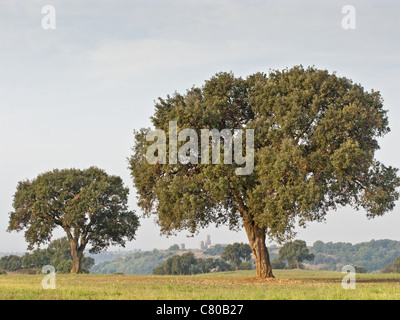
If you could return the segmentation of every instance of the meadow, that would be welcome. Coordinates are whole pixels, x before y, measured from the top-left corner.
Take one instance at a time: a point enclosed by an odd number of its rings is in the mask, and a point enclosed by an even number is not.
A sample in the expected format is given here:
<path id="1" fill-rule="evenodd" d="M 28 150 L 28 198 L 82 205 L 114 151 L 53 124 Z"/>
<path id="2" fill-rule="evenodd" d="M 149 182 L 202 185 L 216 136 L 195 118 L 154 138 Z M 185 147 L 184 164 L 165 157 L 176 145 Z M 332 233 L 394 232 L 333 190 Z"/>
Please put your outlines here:
<path id="1" fill-rule="evenodd" d="M 259 280 L 255 278 L 255 270 L 184 276 L 126 275 L 109 275 L 87 274 L 76 275 L 68 274 L 56 274 L 56 289 L 43 290 L 42 285 L 43 274 L 31 275 L 12 274 L 0 275 L 0 300 L 7 300 L 151 300 L 237 300 L 305 300 L 369 300 L 395 300 L 400 299 L 400 274 L 356 274 L 356 289 L 343 289 L 341 282 L 345 274 L 330 271 L 292 270 L 275 270 L 275 279 Z"/>

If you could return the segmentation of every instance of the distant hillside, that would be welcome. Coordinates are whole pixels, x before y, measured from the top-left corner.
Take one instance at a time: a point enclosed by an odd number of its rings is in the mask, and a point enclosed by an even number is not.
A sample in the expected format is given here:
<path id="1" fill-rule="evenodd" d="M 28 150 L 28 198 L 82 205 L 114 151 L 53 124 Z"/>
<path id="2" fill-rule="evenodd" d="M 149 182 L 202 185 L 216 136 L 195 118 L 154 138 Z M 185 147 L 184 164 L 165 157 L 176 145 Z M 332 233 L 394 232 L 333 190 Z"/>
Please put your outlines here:
<path id="1" fill-rule="evenodd" d="M 125 274 L 152 274 L 153 268 L 160 265 L 169 257 L 176 254 L 180 255 L 189 251 L 193 252 L 196 258 L 218 258 L 222 253 L 224 246 L 216 245 L 217 246 L 203 250 L 159 250 L 155 249 L 151 251 L 143 251 L 124 254 L 118 253 L 111 253 L 110 256 L 111 257 L 110 261 L 103 261 L 95 265 L 90 269 L 90 273 L 99 274 L 112 274 L 117 272 L 121 272 Z"/>
<path id="2" fill-rule="evenodd" d="M 305 267 L 316 270 L 334 270 L 341 271 L 342 266 L 350 264 L 364 267 L 367 272 L 380 271 L 384 266 L 393 261 L 400 256 L 400 241 L 389 240 L 373 240 L 356 244 L 340 242 L 337 243 L 317 241 L 310 247 L 310 251 L 315 255 L 314 261 L 310 262 L 304 263 Z"/>
<path id="3" fill-rule="evenodd" d="M 400 254 L 400 241 L 390 240 L 370 240 L 372 241 L 355 244 L 340 242 L 337 243 L 317 241 L 308 249 L 315 255 L 314 261 L 303 263 L 307 269 L 322 270 L 334 270 L 341 271 L 342 266 L 349 264 L 360 266 L 365 268 L 367 272 L 378 272 L 386 265 L 394 261 Z M 218 258 L 225 247 L 217 245 L 215 248 L 211 248 L 203 251 L 199 250 L 156 250 L 125 253 L 121 252 L 105 253 L 90 270 L 90 273 L 98 273 L 110 274 L 118 272 L 122 272 L 125 274 L 151 274 L 154 267 L 160 265 L 169 257 L 175 254 L 182 254 L 185 252 L 192 251 L 196 258 L 207 258 L 209 257 Z M 274 246 L 269 248 L 270 258 L 271 261 L 278 257 L 279 251 L 279 247 Z M 110 257 L 109 261 L 103 260 Z"/>
<path id="4" fill-rule="evenodd" d="M 87 251 L 84 255 L 90 257 L 94 259 L 96 265 L 101 263 L 103 262 L 110 261 L 117 257 L 125 256 L 134 252 L 135 251 L 109 251 L 101 252 L 96 254 L 92 254 Z"/>
<path id="5" fill-rule="evenodd" d="M 164 250 L 159 250 L 155 249 L 151 251 L 136 252 L 121 256 L 116 257 L 109 261 L 105 261 L 95 265 L 90 269 L 90 273 L 99 274 L 112 274 L 117 272 L 121 272 L 125 274 L 151 274 L 154 267 L 162 264 L 164 260 L 176 253 L 176 251 Z"/>

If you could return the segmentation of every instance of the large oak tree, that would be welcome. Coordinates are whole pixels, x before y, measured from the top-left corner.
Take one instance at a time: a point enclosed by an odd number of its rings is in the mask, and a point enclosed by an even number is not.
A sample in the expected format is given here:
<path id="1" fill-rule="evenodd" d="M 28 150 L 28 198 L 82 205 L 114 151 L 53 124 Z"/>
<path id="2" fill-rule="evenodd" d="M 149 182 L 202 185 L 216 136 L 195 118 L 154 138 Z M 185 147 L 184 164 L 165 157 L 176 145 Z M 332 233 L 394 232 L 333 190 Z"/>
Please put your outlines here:
<path id="1" fill-rule="evenodd" d="M 135 132 L 135 143 L 130 161 L 130 168 L 139 199 L 138 203 L 147 215 L 155 214 L 162 233 L 169 234 L 186 229 L 193 233 L 214 222 L 217 226 L 225 223 L 234 230 L 244 227 L 255 258 L 258 278 L 273 277 L 265 236 L 280 242 L 292 239 L 295 225 L 305 226 L 307 222 L 323 220 L 327 212 L 341 206 L 350 205 L 357 209 L 363 208 L 369 217 L 380 216 L 393 208 L 398 197 L 396 189 L 400 184 L 394 168 L 385 166 L 376 160 L 374 156 L 379 147 L 377 139 L 389 132 L 387 113 L 384 109 L 380 92 L 374 91 L 366 92 L 363 87 L 344 77 L 311 67 L 307 69 L 297 66 L 290 69 L 253 74 L 244 79 L 229 73 L 218 73 L 201 87 L 193 87 L 184 94 L 175 93 L 155 103 L 155 112 L 151 119 L 155 129 L 163 130 L 169 143 L 169 121 L 177 121 L 178 131 L 186 128 L 195 129 L 200 138 L 202 129 L 254 129 L 254 171 L 249 175 L 237 175 L 235 169 L 240 166 L 236 164 L 223 164 L 221 155 L 221 164 L 201 164 L 201 152 L 196 152 L 197 162 L 170 164 L 148 163 L 145 151 L 155 142 L 145 138 L 152 130 L 144 128 Z M 169 159 L 168 146 L 166 152 Z"/>
<path id="2" fill-rule="evenodd" d="M 51 240 L 53 230 L 58 226 L 65 231 L 70 247 L 73 265 L 70 273 L 80 273 L 84 250 L 89 243 L 91 245 L 90 252 L 97 253 L 111 245 L 125 245 L 126 240 L 133 240 L 139 224 L 138 218 L 134 212 L 128 210 L 127 203 L 129 190 L 124 186 L 121 177 L 109 175 L 102 170 L 94 167 L 85 170 L 73 169 L 55 170 L 41 174 L 33 180 L 26 180 L 18 183 L 13 203 L 14 211 L 10 213 L 10 217 L 8 231 L 18 231 L 25 230 L 25 238 L 28 243 L 28 249 L 32 250 L 34 246 L 42 244 Z"/>

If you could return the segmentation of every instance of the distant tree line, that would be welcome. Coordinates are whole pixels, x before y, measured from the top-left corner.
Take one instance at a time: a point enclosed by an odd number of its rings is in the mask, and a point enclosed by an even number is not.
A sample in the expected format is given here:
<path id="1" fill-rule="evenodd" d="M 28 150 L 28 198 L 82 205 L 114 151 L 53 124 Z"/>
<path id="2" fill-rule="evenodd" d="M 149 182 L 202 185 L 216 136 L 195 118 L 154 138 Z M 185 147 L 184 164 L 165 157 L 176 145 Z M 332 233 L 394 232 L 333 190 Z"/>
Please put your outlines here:
<path id="1" fill-rule="evenodd" d="M 317 240 L 309 250 L 316 256 L 311 264 L 320 265 L 319 269 L 330 270 L 336 270 L 340 271 L 342 266 L 347 264 L 363 267 L 368 272 L 377 272 L 383 269 L 388 264 L 392 263 L 396 258 L 400 256 L 400 241 L 384 239 L 385 240 L 373 240 L 356 244 L 346 243 L 342 242 L 334 243 L 330 242 L 326 243 Z"/>
<path id="2" fill-rule="evenodd" d="M 193 252 L 188 252 L 181 255 L 175 255 L 167 259 L 162 265 L 156 266 L 153 270 L 153 274 L 158 275 L 186 275 L 204 273 L 208 273 L 218 271 L 247 270 L 254 268 L 252 263 L 250 262 L 252 250 L 248 244 L 240 243 L 235 243 L 225 247 L 220 258 L 212 259 L 214 258 L 195 258 Z"/>
<path id="3" fill-rule="evenodd" d="M 105 261 L 101 263 L 95 265 L 90 269 L 90 273 L 101 274 L 112 274 L 116 273 L 133 274 L 151 274 L 154 267 L 161 264 L 169 257 L 176 254 L 176 247 L 172 246 L 169 250 L 159 250 L 155 249 L 150 251 L 146 251 L 136 252 L 117 257 L 116 257 L 110 261 Z"/>
<path id="4" fill-rule="evenodd" d="M 334 243 L 330 242 L 325 243 L 321 241 L 316 241 L 312 246 L 306 247 L 305 241 L 299 240 L 286 243 L 279 249 L 279 255 L 273 259 L 271 264 L 274 269 L 279 269 L 304 268 L 306 263 L 313 266 L 314 269 L 340 271 L 344 265 L 353 265 L 358 273 L 367 272 L 400 272 L 400 259 L 397 260 L 399 266 L 396 270 L 395 263 L 396 258 L 400 256 L 400 241 L 388 240 L 373 240 L 356 244 L 341 242 Z"/>
<path id="5" fill-rule="evenodd" d="M 227 245 L 216 244 L 216 245 L 211 247 L 204 250 L 204 254 L 212 256 L 221 256 L 226 246 Z"/>
<path id="6" fill-rule="evenodd" d="M 196 259 L 193 252 L 188 252 L 181 255 L 175 255 L 169 258 L 165 261 L 160 266 L 156 266 L 153 270 L 153 274 L 158 275 L 186 275 L 203 273 L 207 273 L 213 270 L 218 271 L 229 271 L 233 270 L 231 265 L 219 258 L 217 259 L 209 258 L 205 259 L 201 258 Z"/>
<path id="7" fill-rule="evenodd" d="M 46 249 L 37 249 L 26 253 L 22 256 L 12 255 L 0 257 L 0 270 L 11 272 L 19 271 L 34 272 L 40 272 L 42 267 L 46 265 L 52 265 L 56 270 L 56 272 L 63 273 L 69 273 L 73 263 L 69 243 L 67 237 L 53 240 Z M 87 274 L 94 263 L 94 259 L 90 257 L 83 257 L 82 262 L 82 271 Z"/>
<path id="8" fill-rule="evenodd" d="M 153 270 L 153 274 L 158 275 L 186 275 L 203 273 L 207 273 L 213 270 L 224 271 L 228 271 L 232 270 L 232 266 L 223 260 L 210 258 L 205 259 L 201 258 L 196 259 L 193 252 L 188 252 L 181 255 L 175 255 L 169 258 L 165 261 L 160 266 L 156 266 Z"/>
<path id="9" fill-rule="evenodd" d="M 11 255 L 7 256 L 4 256 L 0 258 L 0 271 L 2 271 L 2 273 L 5 273 L 5 271 L 16 271 L 21 269 L 22 267 L 22 259 L 20 256 L 16 255 Z"/>
<path id="10" fill-rule="evenodd" d="M 390 240 L 385 239 L 383 240 L 373 240 L 356 244 L 341 242 L 336 242 L 338 243 L 317 241 L 311 246 L 307 247 L 306 242 L 302 240 L 296 240 L 288 242 L 280 247 L 273 247 L 273 251 L 270 255 L 273 269 L 285 269 L 306 268 L 306 265 L 313 265 L 315 269 L 324 270 L 328 270 L 341 271 L 344 265 L 353 265 L 357 273 L 372 272 L 382 272 L 387 273 L 391 272 L 400 273 L 400 241 Z M 245 264 L 249 262 L 248 258 L 240 258 L 239 260 L 231 253 L 240 252 L 241 245 L 235 242 L 235 244 L 224 247 L 220 254 L 221 259 L 228 262 L 233 270 L 242 269 L 246 268 Z M 211 260 L 209 260 L 206 272 L 211 269 Z M 198 264 L 202 266 L 202 261 Z M 192 270 L 197 270 L 194 266 Z M 240 261 L 239 264 L 234 261 Z M 241 267 L 238 266 L 242 263 Z"/>

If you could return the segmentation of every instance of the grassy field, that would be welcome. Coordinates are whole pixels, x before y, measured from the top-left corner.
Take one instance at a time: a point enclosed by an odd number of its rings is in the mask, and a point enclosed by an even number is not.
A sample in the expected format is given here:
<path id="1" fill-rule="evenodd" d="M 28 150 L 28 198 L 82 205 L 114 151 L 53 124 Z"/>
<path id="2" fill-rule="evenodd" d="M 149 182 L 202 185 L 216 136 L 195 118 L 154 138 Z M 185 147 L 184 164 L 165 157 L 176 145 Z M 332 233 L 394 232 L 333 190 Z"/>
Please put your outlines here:
<path id="1" fill-rule="evenodd" d="M 14 274 L 0 275 L 0 299 L 4 300 L 17 299 L 32 299 L 36 300 L 49 299 L 96 299 L 112 299 L 155 300 L 159 299 L 176 300 L 184 299 L 188 300 L 199 299 L 213 300 L 226 299 L 253 300 L 276 299 L 306 299 L 311 300 L 340 299 L 400 299 L 400 274 L 357 274 L 356 289 L 343 289 L 341 283 L 344 274 L 339 272 L 300 270 L 275 270 L 276 279 L 262 281 L 255 278 L 255 271 L 246 271 L 217 273 L 204 275 L 182 276 L 89 275 L 56 274 L 56 289 L 43 290 L 41 283 L 44 275 L 18 275 Z"/>

